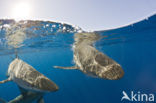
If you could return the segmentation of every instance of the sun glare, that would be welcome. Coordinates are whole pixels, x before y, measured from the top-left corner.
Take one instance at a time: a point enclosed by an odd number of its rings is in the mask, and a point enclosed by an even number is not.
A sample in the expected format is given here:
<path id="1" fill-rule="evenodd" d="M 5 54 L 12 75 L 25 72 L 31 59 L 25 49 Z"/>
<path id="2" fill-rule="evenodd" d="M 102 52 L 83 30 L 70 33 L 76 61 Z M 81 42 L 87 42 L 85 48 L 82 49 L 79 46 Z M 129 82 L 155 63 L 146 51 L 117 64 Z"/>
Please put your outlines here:
<path id="1" fill-rule="evenodd" d="M 22 2 L 23 3 L 19 3 L 14 6 L 14 8 L 12 8 L 12 16 L 15 20 L 19 20 L 28 19 L 30 16 L 31 7 L 30 6 L 28 3 Z"/>

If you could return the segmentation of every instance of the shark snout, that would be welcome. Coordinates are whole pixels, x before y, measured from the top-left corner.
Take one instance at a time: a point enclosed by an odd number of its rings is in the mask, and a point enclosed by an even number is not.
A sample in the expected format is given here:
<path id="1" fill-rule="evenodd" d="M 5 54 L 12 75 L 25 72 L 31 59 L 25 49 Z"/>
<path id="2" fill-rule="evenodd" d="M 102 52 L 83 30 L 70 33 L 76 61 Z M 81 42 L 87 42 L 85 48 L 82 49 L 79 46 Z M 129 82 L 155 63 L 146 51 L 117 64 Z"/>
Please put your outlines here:
<path id="1" fill-rule="evenodd" d="M 38 78 L 36 82 L 38 89 L 39 89 L 46 92 L 53 92 L 59 90 L 59 88 L 54 82 L 47 78 L 43 78 L 45 77 L 41 78 Z"/>
<path id="2" fill-rule="evenodd" d="M 107 66 L 107 70 L 103 75 L 104 77 L 102 78 L 106 78 L 110 80 L 116 80 L 120 79 L 124 76 L 124 72 L 122 68 L 119 64 L 111 64 L 113 65 L 109 65 Z"/>

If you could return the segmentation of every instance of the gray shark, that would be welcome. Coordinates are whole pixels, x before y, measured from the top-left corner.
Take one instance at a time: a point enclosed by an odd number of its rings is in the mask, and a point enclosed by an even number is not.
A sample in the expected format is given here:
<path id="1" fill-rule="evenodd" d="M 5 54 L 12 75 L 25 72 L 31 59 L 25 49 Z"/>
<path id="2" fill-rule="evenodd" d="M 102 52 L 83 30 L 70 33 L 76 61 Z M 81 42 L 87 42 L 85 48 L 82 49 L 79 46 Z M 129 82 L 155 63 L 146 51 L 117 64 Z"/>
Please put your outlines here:
<path id="1" fill-rule="evenodd" d="M 11 100 L 8 102 L 4 100 L 1 98 L 0 99 L 0 103 L 31 103 L 36 100 L 37 100 L 37 103 L 44 103 L 43 96 L 45 94 L 41 93 L 40 93 L 28 91 L 24 89 L 19 87 L 21 91 L 21 95 L 18 96 L 12 100 Z"/>
<path id="2" fill-rule="evenodd" d="M 9 81 L 13 81 L 14 82 L 18 85 L 21 92 L 21 95 L 20 95 L 14 99 L 8 102 L 9 103 L 30 103 L 37 99 L 37 102 L 40 103 L 44 103 L 43 96 L 44 93 L 49 92 L 53 92 L 58 90 L 59 89 L 57 85 L 52 81 L 42 74 L 36 70 L 31 66 L 25 62 L 18 58 L 15 58 L 10 64 L 8 70 L 8 79 L 1 81 L 0 80 L 0 84 L 5 83 Z M 1 102 L 4 103 L 6 102 L 2 99 L 0 99 Z"/>
<path id="3" fill-rule="evenodd" d="M 121 66 L 115 61 L 109 57 L 107 56 L 103 53 L 98 51 L 93 45 L 96 41 L 102 38 L 103 37 L 98 34 L 94 33 L 78 33 L 74 35 L 75 42 L 73 46 L 74 56 L 74 58 L 75 66 L 71 67 L 68 67 L 54 66 L 54 68 L 67 69 L 77 69 L 82 71 L 82 72 L 91 76 L 105 79 L 114 80 L 122 78 L 124 74 L 124 72 Z"/>

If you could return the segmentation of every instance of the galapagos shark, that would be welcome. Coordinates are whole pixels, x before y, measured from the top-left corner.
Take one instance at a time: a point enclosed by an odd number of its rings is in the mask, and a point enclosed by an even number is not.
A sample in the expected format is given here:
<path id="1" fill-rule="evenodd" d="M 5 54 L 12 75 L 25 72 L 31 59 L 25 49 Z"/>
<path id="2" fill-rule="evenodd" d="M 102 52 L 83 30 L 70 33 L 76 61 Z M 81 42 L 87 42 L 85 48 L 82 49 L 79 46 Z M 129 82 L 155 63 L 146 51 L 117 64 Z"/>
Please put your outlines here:
<path id="1" fill-rule="evenodd" d="M 96 41 L 102 38 L 99 34 L 86 32 L 87 33 L 78 33 L 74 35 L 74 38 L 75 42 L 73 46 L 74 56 L 74 60 L 75 66 L 70 67 L 54 66 L 54 68 L 67 69 L 77 69 L 82 71 L 82 72 L 91 76 L 100 78 L 112 80 L 116 80 L 122 78 L 124 74 L 124 72 L 121 66 L 115 61 L 103 53 L 97 50 L 93 45 Z"/>
<path id="2" fill-rule="evenodd" d="M 35 103 L 33 101 L 37 100 L 37 103 L 44 103 L 43 95 L 45 94 L 41 93 L 40 93 L 28 91 L 24 89 L 19 87 L 21 92 L 21 94 L 12 100 L 11 100 L 8 102 L 5 100 L 1 98 L 0 99 L 0 103 L 33 103 L 31 102 Z"/>
<path id="3" fill-rule="evenodd" d="M 43 97 L 44 93 L 49 92 L 53 92 L 58 90 L 59 89 L 57 85 L 52 81 L 48 78 L 36 70 L 31 66 L 25 62 L 20 59 L 16 57 L 10 64 L 8 70 L 8 79 L 1 81 L 0 80 L 0 84 L 5 83 L 11 81 L 15 82 L 18 86 L 21 92 L 21 95 L 18 96 L 14 99 L 8 102 L 2 99 L 0 99 L 0 102 L 5 103 L 30 103 L 34 101 L 35 100 L 37 100 L 37 103 L 44 103 Z"/>

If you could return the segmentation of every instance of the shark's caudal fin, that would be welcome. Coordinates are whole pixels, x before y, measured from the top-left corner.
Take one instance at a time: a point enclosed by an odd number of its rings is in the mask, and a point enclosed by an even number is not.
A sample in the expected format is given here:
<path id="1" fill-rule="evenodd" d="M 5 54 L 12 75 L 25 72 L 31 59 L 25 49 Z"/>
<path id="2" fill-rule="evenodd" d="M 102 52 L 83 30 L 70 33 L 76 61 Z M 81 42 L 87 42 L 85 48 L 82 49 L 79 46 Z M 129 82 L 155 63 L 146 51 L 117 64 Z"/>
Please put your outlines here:
<path id="1" fill-rule="evenodd" d="M 11 80 L 10 76 L 8 79 L 1 81 L 0 80 L 0 84 L 1 84 L 11 81 Z"/>
<path id="2" fill-rule="evenodd" d="M 53 66 L 54 68 L 65 69 L 78 69 L 78 67 L 76 66 L 67 67 L 57 66 Z"/>

